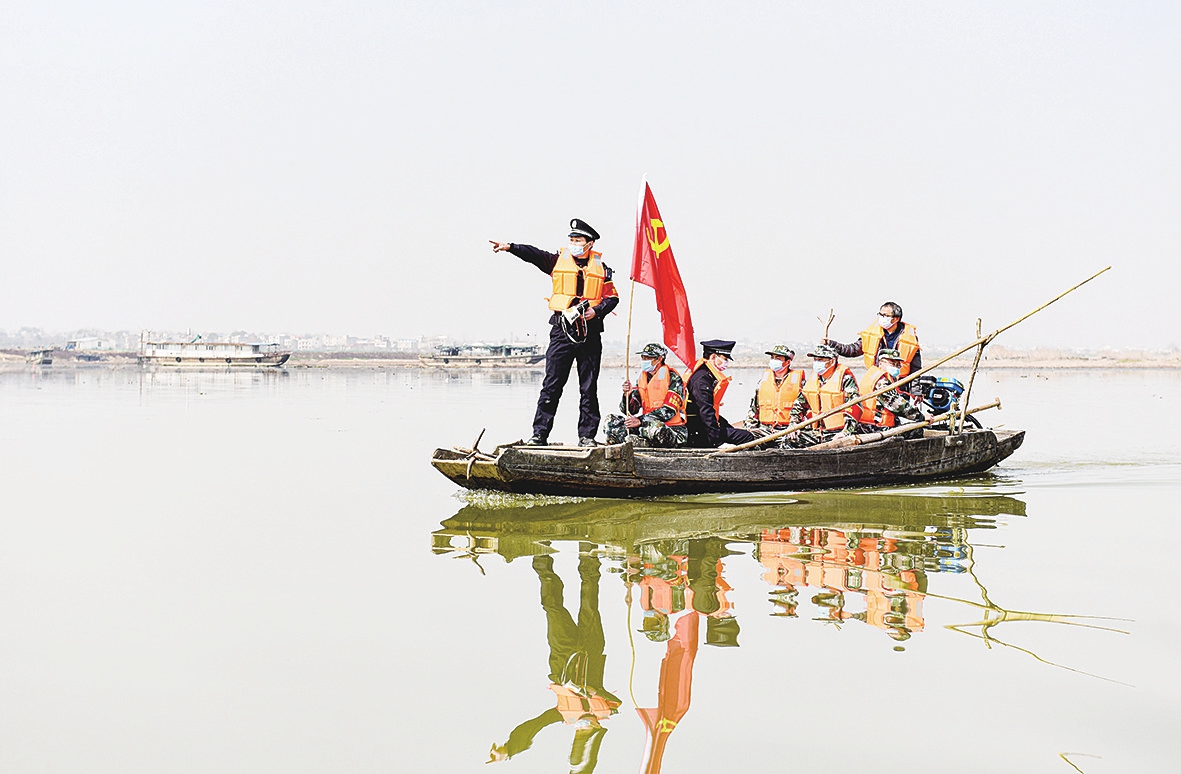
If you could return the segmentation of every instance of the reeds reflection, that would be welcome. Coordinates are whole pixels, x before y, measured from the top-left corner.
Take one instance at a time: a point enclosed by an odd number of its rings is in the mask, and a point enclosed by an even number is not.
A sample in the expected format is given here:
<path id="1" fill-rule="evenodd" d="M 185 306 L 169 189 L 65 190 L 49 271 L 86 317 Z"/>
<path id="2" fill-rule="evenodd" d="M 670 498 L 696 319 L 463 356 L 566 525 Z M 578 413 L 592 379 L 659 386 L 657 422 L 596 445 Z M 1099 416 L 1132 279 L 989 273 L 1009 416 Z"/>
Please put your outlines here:
<path id="1" fill-rule="evenodd" d="M 550 679 L 557 706 L 512 730 L 506 743 L 492 747 L 492 761 L 522 753 L 542 726 L 562 721 L 575 727 L 570 762 L 573 771 L 593 771 L 610 719 L 622 704 L 602 683 L 605 655 L 598 597 L 601 569 L 617 573 L 625 589 L 633 663 L 636 650 L 660 646 L 664 651 L 657 683 L 638 692 L 649 699 L 655 687 L 655 706 L 645 706 L 629 684 L 630 699 L 648 734 L 642 771 L 658 772 L 671 735 L 690 708 L 694 667 L 700 646 L 739 647 L 743 627 L 727 594 L 732 591 L 725 557 L 747 553 L 762 566 L 761 576 L 768 586 L 765 610 L 741 613 L 811 621 L 837 627 L 866 625 L 883 633 L 883 644 L 898 650 L 929 627 L 922 605 L 930 595 L 968 605 L 965 620 L 938 622 L 950 629 L 1003 645 L 995 630 L 1004 622 L 1035 621 L 1084 625 L 1078 617 L 1007 610 L 993 603 L 974 571 L 971 533 L 995 528 L 995 516 L 1025 514 L 1025 502 L 1006 495 L 941 495 L 835 492 L 787 496 L 697 498 L 673 501 L 555 501 L 476 496 L 432 535 L 434 552 L 478 561 L 496 554 L 507 561 L 528 556 L 539 579 L 550 644 Z M 561 581 L 554 573 L 550 554 L 577 545 L 581 591 L 577 621 L 561 605 Z M 940 574 L 967 575 L 977 582 L 979 601 L 938 594 Z"/>

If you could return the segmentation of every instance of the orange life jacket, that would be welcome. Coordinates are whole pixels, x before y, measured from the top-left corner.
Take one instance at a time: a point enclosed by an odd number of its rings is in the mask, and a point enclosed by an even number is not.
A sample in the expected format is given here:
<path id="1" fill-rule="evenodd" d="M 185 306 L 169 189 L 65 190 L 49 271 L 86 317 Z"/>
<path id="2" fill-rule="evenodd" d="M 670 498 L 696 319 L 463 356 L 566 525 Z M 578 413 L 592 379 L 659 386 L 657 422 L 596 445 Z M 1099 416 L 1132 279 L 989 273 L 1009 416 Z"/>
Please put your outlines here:
<path id="1" fill-rule="evenodd" d="M 790 425 L 790 412 L 801 391 L 804 381 L 804 371 L 790 368 L 780 385 L 776 385 L 774 372 L 768 369 L 758 391 L 759 423 L 771 425 Z"/>
<path id="2" fill-rule="evenodd" d="M 846 374 L 852 376 L 851 370 L 843 364 L 838 364 L 830 378 L 821 385 L 818 376 L 814 373 L 808 378 L 802 390 L 810 407 L 809 418 L 814 417 L 846 402 L 842 386 Z M 825 417 L 821 422 L 825 430 L 841 430 L 844 426 L 844 411 Z"/>
<path id="3" fill-rule="evenodd" d="M 567 724 L 571 724 L 588 715 L 592 715 L 599 720 L 605 719 L 615 712 L 621 703 L 608 700 L 598 695 L 585 695 L 566 686 L 553 683 L 548 687 L 557 697 L 557 709 Z"/>
<path id="4" fill-rule="evenodd" d="M 918 341 L 916 328 L 908 323 L 901 322 L 903 329 L 896 342 L 896 346 L 902 358 L 901 372 L 900 376 L 905 377 L 910 373 L 912 360 L 921 348 Z M 884 336 L 884 331 L 878 323 L 873 323 L 860 333 L 865 364 L 867 368 L 876 366 L 876 355 L 881 341 Z"/>
<path id="5" fill-rule="evenodd" d="M 643 409 L 643 413 L 647 414 L 665 405 L 668 398 L 671 368 L 665 364 L 658 369 L 653 376 L 645 372 L 641 374 L 637 388 L 640 396 Z M 665 422 L 666 427 L 685 425 L 684 405 L 680 397 L 674 393 L 671 405 L 677 412 L 672 419 Z"/>
<path id="6" fill-rule="evenodd" d="M 866 400 L 857 406 L 860 411 L 853 415 L 861 422 L 887 428 L 896 426 L 896 418 L 894 414 L 883 407 L 878 407 L 878 399 L 874 397 Z M 884 378 L 890 380 L 884 383 L 889 384 L 894 381 L 885 371 L 873 365 L 862 377 L 859 383 L 859 387 L 861 394 L 865 395 L 873 392 L 883 385 L 877 383 Z"/>
<path id="7" fill-rule="evenodd" d="M 600 260 L 602 253 L 590 251 L 586 267 L 579 267 L 567 248 L 562 248 L 551 275 L 552 283 L 552 294 L 549 298 L 549 308 L 554 311 L 565 311 L 579 298 L 589 301 L 592 306 L 602 301 L 607 272 Z M 582 293 L 578 294 L 578 281 L 581 274 L 583 279 Z"/>
<path id="8" fill-rule="evenodd" d="M 723 397 L 731 380 L 731 377 L 725 376 L 710 362 L 705 359 L 699 359 L 691 371 L 691 375 L 703 365 L 707 367 L 717 379 L 713 394 L 713 406 L 715 415 L 720 417 L 720 409 Z"/>

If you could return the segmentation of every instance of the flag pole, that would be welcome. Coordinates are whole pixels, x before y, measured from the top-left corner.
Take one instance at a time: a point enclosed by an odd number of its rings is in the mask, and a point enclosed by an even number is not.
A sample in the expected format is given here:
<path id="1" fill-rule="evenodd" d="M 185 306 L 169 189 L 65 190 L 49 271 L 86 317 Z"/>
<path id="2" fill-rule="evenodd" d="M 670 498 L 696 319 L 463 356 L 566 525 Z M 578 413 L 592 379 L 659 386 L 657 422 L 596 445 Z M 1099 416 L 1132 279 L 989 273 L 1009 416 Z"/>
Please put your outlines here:
<path id="1" fill-rule="evenodd" d="M 627 329 L 625 344 L 625 380 L 630 383 L 630 359 L 631 347 L 630 342 L 632 323 L 632 313 L 634 302 L 634 297 L 635 281 L 633 277 L 630 287 Z"/>

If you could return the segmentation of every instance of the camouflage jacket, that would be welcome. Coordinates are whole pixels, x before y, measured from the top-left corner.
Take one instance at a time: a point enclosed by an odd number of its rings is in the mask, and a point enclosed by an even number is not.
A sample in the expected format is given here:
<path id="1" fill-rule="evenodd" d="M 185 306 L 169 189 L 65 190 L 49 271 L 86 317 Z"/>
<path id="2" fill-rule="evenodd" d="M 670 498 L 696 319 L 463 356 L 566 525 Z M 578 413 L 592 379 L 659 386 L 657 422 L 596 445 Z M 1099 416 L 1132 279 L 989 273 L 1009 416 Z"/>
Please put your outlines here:
<path id="1" fill-rule="evenodd" d="M 677 370 L 669 366 L 669 386 L 663 405 L 644 415 L 663 422 L 667 422 L 675 417 L 678 412 L 684 408 L 686 397 L 686 391 L 684 383 Z M 643 411 L 642 402 L 639 390 L 634 388 L 621 398 L 620 410 L 626 414 L 637 415 Z"/>
<path id="2" fill-rule="evenodd" d="M 851 372 L 843 366 L 838 366 L 844 373 L 841 386 L 846 402 L 853 401 L 860 397 L 859 387 L 856 379 Z M 811 410 L 805 394 L 801 392 L 792 408 L 790 415 L 791 424 L 796 424 L 804 419 Z M 844 411 L 844 432 L 855 433 L 857 426 L 857 422 L 849 411 Z M 826 382 L 821 379 L 822 386 Z"/>

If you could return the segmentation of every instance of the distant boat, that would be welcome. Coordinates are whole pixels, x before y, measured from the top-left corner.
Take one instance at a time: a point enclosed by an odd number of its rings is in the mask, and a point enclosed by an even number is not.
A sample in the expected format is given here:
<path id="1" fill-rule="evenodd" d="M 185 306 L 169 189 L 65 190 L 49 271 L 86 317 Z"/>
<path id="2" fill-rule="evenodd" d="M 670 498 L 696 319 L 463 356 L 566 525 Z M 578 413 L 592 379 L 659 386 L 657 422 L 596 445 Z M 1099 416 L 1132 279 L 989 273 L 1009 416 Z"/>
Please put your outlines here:
<path id="1" fill-rule="evenodd" d="M 241 366 L 250 367 L 275 367 L 283 365 L 290 357 L 290 351 L 284 350 L 276 343 L 248 343 L 208 342 L 198 339 L 188 342 L 142 340 L 138 360 L 141 365 L 199 366 L 210 367 Z"/>
<path id="2" fill-rule="evenodd" d="M 454 345 L 436 345 L 434 354 L 420 354 L 420 361 L 425 365 L 459 367 L 482 366 L 529 365 L 543 361 L 546 355 L 537 344 L 493 344 L 473 343 Z"/>
<path id="3" fill-rule="evenodd" d="M 26 362 L 33 365 L 51 365 L 53 361 L 52 354 L 53 348 L 29 351 L 26 355 Z"/>

